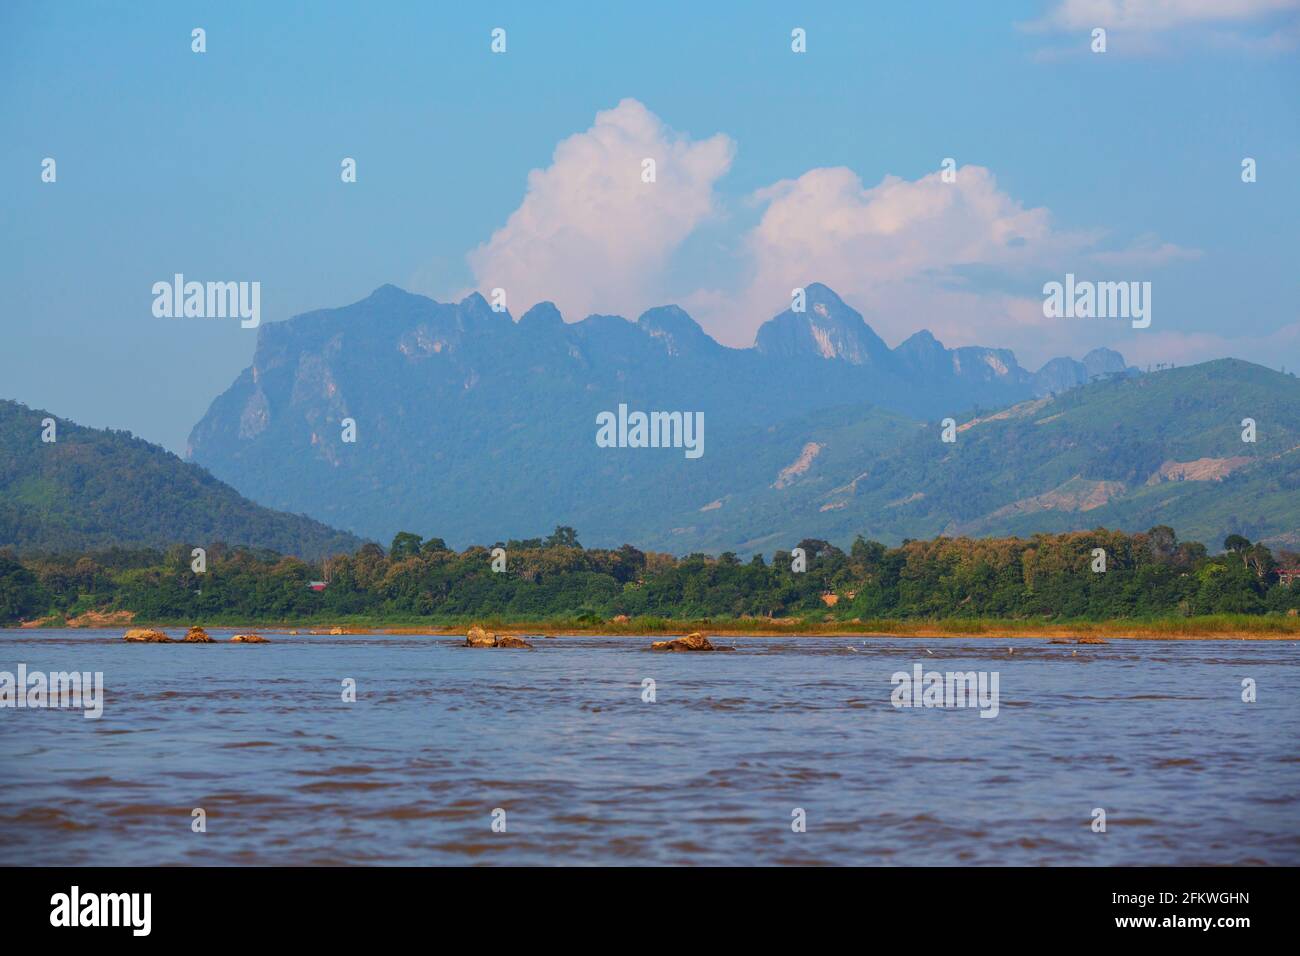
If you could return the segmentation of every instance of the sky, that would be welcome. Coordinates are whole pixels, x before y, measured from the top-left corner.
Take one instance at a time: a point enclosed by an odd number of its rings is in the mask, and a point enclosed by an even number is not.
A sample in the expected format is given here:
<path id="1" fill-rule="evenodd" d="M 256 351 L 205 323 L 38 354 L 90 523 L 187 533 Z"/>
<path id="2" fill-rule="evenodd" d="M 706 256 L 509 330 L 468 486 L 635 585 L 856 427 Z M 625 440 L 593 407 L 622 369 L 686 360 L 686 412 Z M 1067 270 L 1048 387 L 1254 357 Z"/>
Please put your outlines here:
<path id="1" fill-rule="evenodd" d="M 1013 348 L 1025 367 L 1107 345 L 1138 365 L 1233 357 L 1300 370 L 1300 0 L 1024 0 L 1004 3 L 802 4 L 749 2 L 624 4 L 38 3 L 6 0 L 0 21 L 0 395 L 91 426 L 120 428 L 183 453 L 190 428 L 252 359 L 258 333 L 235 320 L 158 318 L 152 287 L 180 272 L 191 281 L 260 281 L 262 324 L 357 301 L 387 282 L 446 302 L 501 287 L 516 318 L 539 300 L 555 301 L 568 321 L 679 303 L 723 344 L 748 347 L 759 324 L 788 307 L 792 289 L 818 280 L 832 286 L 892 346 L 924 327 L 946 344 Z M 1082 280 L 1151 282 L 1151 325 L 1141 330 L 1122 320 L 1045 317 L 1043 286 L 1070 273 Z M 356 160 L 356 182 L 341 179 L 343 159 Z M 205 30 L 206 52 L 192 50 L 194 28 Z M 1255 182 L 1242 182 L 1244 159 L 1254 159 Z M 1105 52 L 1093 52 L 1095 28 L 1105 29 Z M 492 51 L 495 29 L 504 30 L 505 52 Z M 793 30 L 804 30 L 805 52 L 794 52 Z"/>

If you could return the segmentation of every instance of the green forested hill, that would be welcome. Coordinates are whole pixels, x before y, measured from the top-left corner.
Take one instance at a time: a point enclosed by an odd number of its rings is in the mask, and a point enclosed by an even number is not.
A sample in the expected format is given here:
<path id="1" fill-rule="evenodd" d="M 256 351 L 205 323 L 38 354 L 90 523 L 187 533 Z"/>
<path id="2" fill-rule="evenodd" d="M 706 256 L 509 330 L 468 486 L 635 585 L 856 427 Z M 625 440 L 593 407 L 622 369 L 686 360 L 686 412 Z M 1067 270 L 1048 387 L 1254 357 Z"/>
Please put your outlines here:
<path id="1" fill-rule="evenodd" d="M 15 402 L 0 400 L 0 545 L 21 551 L 78 551 L 116 546 L 167 546 L 181 541 L 201 545 L 219 541 L 309 557 L 354 550 L 362 540 L 305 517 L 274 511 L 251 502 L 201 468 L 128 433 L 87 428 L 58 418 L 55 443 L 42 442 L 42 420 L 55 417 Z"/>
<path id="2" fill-rule="evenodd" d="M 810 535 L 845 544 L 859 534 L 887 542 L 938 535 L 1022 535 L 1106 527 L 1135 531 L 1158 525 L 1172 525 L 1182 536 L 1213 543 L 1231 532 L 1293 548 L 1300 542 L 1300 380 L 1247 362 L 1222 360 L 1189 367 L 1104 381 L 995 412 L 952 414 L 960 426 L 955 444 L 941 442 L 939 422 L 881 430 L 882 412 L 865 407 L 854 412 L 814 413 L 751 437 L 768 467 L 735 472 L 730 488 L 722 475 L 692 512 L 672 515 L 670 534 L 643 536 L 648 543 L 678 551 L 765 550 L 791 539 Z M 1248 417 L 1256 421 L 1256 442 L 1243 442 L 1241 422 Z"/>

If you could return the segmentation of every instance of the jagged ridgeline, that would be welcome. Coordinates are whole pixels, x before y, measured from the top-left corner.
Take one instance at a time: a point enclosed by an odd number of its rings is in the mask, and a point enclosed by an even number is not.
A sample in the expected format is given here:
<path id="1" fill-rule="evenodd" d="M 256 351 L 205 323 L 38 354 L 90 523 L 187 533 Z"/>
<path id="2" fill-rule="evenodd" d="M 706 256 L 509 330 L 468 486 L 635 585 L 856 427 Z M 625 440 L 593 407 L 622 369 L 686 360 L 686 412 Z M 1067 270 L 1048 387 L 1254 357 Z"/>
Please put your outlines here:
<path id="1" fill-rule="evenodd" d="M 0 401 L 0 546 L 22 551 L 80 551 L 112 547 L 167 547 L 182 541 L 204 546 L 219 541 L 312 558 L 357 549 L 362 540 L 303 516 L 273 511 L 248 500 L 201 468 L 124 431 L 90 429 L 12 401 Z M 54 418 L 53 431 L 41 423 Z"/>
<path id="2" fill-rule="evenodd" d="M 567 325 L 549 302 L 532 307 L 517 323 L 476 296 L 447 305 L 387 285 L 359 303 L 261 327 L 254 363 L 212 406 L 189 438 L 192 457 L 252 498 L 384 541 L 401 528 L 437 534 L 458 545 L 523 535 L 558 523 L 580 527 L 591 544 L 613 547 L 627 541 L 669 552 L 768 552 L 811 534 L 846 546 L 858 533 L 887 542 L 939 534 L 1029 533 L 1109 526 L 1138 531 L 1162 522 L 1191 537 L 1214 542 L 1231 532 L 1292 544 L 1300 525 L 1295 496 L 1300 390 L 1296 378 L 1235 360 L 1141 375 L 1112 350 L 1053 360 L 1031 374 L 1006 350 L 975 347 L 947 349 L 924 331 L 891 349 L 828 287 L 809 285 L 805 310 L 780 313 L 761 328 L 751 349 L 724 348 L 676 306 L 651 309 L 634 322 L 600 314 Z M 703 413 L 703 454 L 692 459 L 677 448 L 599 447 L 597 421 L 640 412 Z M 939 422 L 949 416 L 961 424 L 955 444 L 940 442 Z M 1249 416 L 1258 422 L 1258 442 L 1242 442 L 1240 422 Z M 355 422 L 355 443 L 342 440 L 344 420 Z"/>

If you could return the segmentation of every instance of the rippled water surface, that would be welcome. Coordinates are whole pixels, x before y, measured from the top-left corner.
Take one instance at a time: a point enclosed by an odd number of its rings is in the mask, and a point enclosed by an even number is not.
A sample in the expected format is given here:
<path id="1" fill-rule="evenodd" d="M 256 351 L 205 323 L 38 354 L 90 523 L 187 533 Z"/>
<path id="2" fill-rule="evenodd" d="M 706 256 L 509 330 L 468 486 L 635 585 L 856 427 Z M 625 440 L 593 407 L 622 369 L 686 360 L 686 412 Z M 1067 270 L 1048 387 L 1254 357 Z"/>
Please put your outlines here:
<path id="1" fill-rule="evenodd" d="M 119 631 L 0 631 L 0 670 L 103 671 L 106 703 L 98 721 L 71 710 L 0 709 L 0 858 L 6 864 L 805 864 L 1300 864 L 1300 669 L 1295 642 L 1113 642 L 1104 646 L 1078 646 L 966 639 L 721 638 L 735 653 L 653 654 L 646 638 L 535 637 L 536 650 L 468 649 L 443 636 L 271 636 L 271 645 L 127 645 Z M 992 720 L 973 709 L 894 709 L 890 676 L 916 663 L 935 671 L 997 671 L 1001 706 Z M 194 807 L 207 811 L 207 833 L 190 830 Z M 1092 810 L 1106 809 L 1107 833 L 1091 831 Z M 1258 702 L 1241 701 L 1243 678 L 1256 681 Z M 806 811 L 807 832 L 791 830 L 793 808 Z M 356 680 L 357 702 L 342 701 L 343 679 Z M 642 702 L 644 678 L 655 680 L 655 702 Z M 491 830 L 496 808 L 505 810 L 506 832 Z"/>

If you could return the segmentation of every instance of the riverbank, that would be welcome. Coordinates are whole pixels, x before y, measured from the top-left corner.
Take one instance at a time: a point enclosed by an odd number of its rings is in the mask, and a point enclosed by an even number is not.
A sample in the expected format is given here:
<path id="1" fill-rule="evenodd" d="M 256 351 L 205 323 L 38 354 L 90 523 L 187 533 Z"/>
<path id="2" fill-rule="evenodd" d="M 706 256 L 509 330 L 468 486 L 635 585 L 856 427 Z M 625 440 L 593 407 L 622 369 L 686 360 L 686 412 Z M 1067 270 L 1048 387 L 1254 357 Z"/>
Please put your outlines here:
<path id="1" fill-rule="evenodd" d="M 37 630 L 76 627 L 104 628 L 128 625 L 137 627 L 186 628 L 195 623 L 207 627 L 231 627 L 273 633 L 322 636 L 360 634 L 462 636 L 475 622 L 498 634 L 555 636 L 562 635 L 586 635 L 652 637 L 700 632 L 720 636 L 786 636 L 927 638 L 1058 639 L 1119 638 L 1161 640 L 1294 640 L 1300 637 L 1300 617 L 1276 615 L 1216 615 L 1142 620 L 1076 621 L 1068 622 L 1014 619 L 866 620 L 831 620 L 748 618 L 726 620 L 645 618 L 599 621 L 584 618 L 538 621 L 483 619 L 450 622 L 390 621 L 355 619 L 332 622 L 313 622 L 229 620 L 221 617 L 199 621 L 145 620 L 51 619 L 26 623 L 25 628 Z"/>
<path id="2" fill-rule="evenodd" d="M 485 622 L 485 626 L 497 633 L 555 635 L 559 634 L 648 637 L 695 632 L 724 636 L 782 636 L 931 638 L 1058 639 L 1119 638 L 1165 640 L 1230 639 L 1253 640 L 1283 640 L 1300 638 L 1300 620 L 1293 618 L 1181 618 L 1172 620 L 1136 621 L 1072 622 L 1068 624 L 1007 620 L 979 620 L 900 621 L 896 620 L 816 622 L 794 621 L 775 626 L 751 622 L 671 621 L 655 627 L 638 626 L 636 621 L 574 626 L 545 624 L 526 625 L 504 622 Z M 452 627 L 438 628 L 381 627 L 369 629 L 376 634 L 461 634 L 465 628 Z"/>

